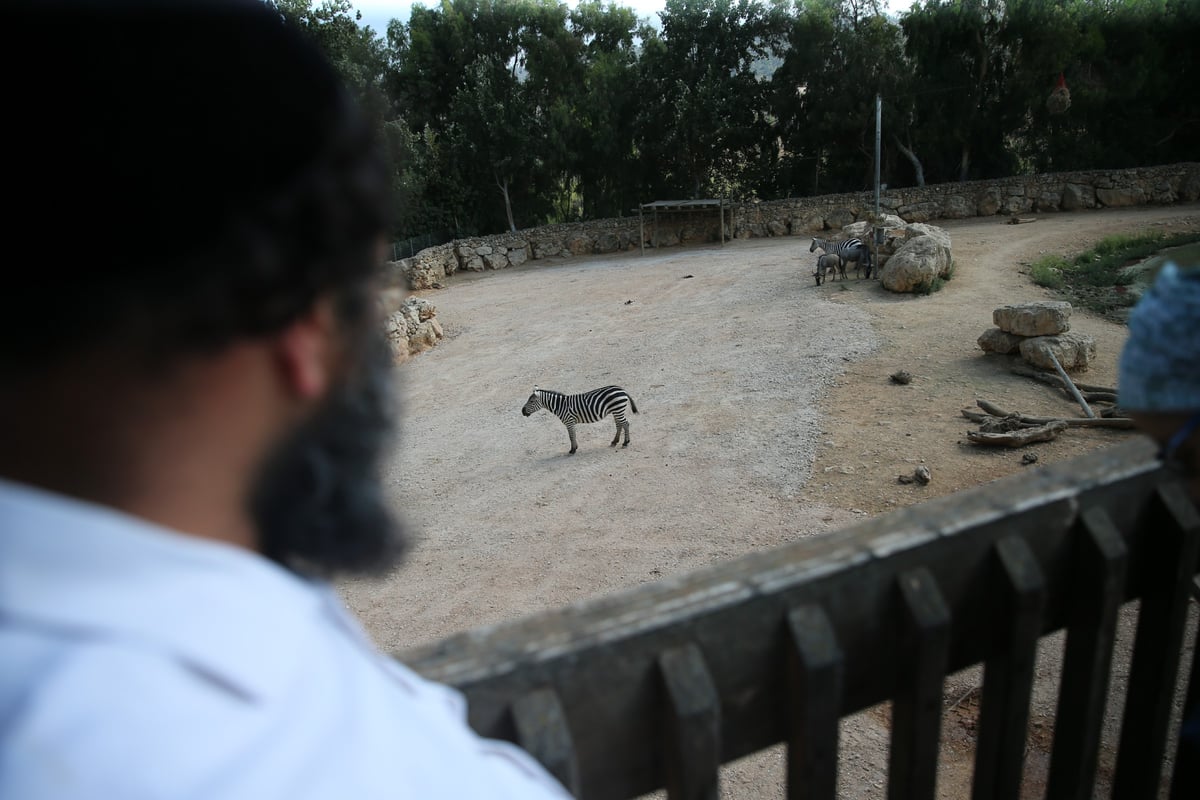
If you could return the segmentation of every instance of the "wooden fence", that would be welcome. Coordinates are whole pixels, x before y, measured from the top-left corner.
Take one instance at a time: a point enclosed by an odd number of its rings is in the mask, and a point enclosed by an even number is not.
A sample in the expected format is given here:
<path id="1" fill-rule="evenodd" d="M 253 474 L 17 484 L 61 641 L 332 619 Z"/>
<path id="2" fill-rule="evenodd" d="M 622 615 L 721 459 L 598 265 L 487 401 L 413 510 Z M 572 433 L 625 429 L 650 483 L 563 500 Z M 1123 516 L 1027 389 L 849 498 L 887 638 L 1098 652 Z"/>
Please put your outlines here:
<path id="1" fill-rule="evenodd" d="M 1151 447 L 1140 440 L 871 519 L 861 524 L 584 604 L 456 636 L 400 656 L 424 675 L 460 688 L 469 698 L 471 725 L 485 735 L 518 742 L 545 764 L 575 796 L 587 800 L 635 797 L 665 786 L 670 798 L 716 798 L 720 765 L 780 742 L 786 743 L 788 798 L 835 798 L 839 719 L 889 699 L 892 705 L 888 798 L 934 798 L 946 674 L 973 665 L 984 665 L 972 795 L 974 799 L 1019 797 L 1038 638 L 1065 627 L 1067 634 L 1047 797 L 1092 798 L 1118 611 L 1126 601 L 1140 600 L 1113 786 L 1113 798 L 1154 798 L 1176 746 L 1170 721 L 1200 549 L 1200 516 L 1180 484 L 1154 462 Z M 1178 759 L 1173 780 L 1195 782 L 1200 764 Z M 1192 659 L 1188 705 L 1200 701 L 1200 666 Z"/>

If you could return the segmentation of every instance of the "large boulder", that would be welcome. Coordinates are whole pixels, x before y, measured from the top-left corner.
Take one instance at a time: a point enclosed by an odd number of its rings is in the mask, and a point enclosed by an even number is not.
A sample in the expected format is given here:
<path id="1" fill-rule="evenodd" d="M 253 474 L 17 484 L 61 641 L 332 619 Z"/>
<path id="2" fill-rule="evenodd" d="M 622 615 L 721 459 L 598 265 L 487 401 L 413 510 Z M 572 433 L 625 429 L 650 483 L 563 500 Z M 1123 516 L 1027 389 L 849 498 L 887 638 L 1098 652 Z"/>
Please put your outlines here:
<path id="1" fill-rule="evenodd" d="M 880 270 L 879 277 L 884 288 L 894 292 L 907 292 L 928 291 L 935 279 L 949 277 L 952 262 L 950 249 L 935 236 L 919 236 L 903 244 Z"/>
<path id="2" fill-rule="evenodd" d="M 1065 333 L 1056 335 L 1025 338 L 1020 345 L 1020 353 L 1023 359 L 1035 366 L 1045 369 L 1054 369 L 1054 364 L 1049 354 L 1053 353 L 1062 367 L 1066 370 L 1086 371 L 1096 355 L 1096 346 L 1093 336 L 1077 333 Z"/>
<path id="3" fill-rule="evenodd" d="M 1037 301 L 1028 303 L 1008 305 L 993 310 L 993 322 L 1002 331 L 1020 336 L 1031 337 L 1053 335 L 1070 331 L 1071 303 L 1060 301 Z"/>
<path id="4" fill-rule="evenodd" d="M 871 239 L 875 227 L 886 229 L 903 229 L 907 224 L 904 220 L 893 214 L 883 214 L 878 227 L 869 220 L 860 220 L 845 226 L 842 229 L 843 239 L 850 238 L 858 238 L 866 242 Z"/>
<path id="5" fill-rule="evenodd" d="M 989 328 L 978 338 L 977 343 L 983 351 L 1000 354 L 1011 354 L 1017 352 L 1024 337 L 1003 331 L 998 328 Z"/>

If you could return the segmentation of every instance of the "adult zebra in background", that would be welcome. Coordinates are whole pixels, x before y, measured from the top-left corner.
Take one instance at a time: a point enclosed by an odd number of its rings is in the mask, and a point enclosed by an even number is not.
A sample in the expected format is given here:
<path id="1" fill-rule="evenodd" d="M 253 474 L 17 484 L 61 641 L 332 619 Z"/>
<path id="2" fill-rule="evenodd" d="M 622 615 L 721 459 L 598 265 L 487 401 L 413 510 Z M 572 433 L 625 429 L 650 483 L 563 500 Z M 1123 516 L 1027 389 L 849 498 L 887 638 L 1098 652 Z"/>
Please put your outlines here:
<path id="1" fill-rule="evenodd" d="M 868 247 L 859 238 L 851 238 L 843 241 L 815 238 L 814 236 L 810 249 L 810 254 L 821 248 L 827 254 L 836 254 L 845 262 L 855 262 L 857 271 L 865 270 L 867 279 L 871 277 L 872 267 L 871 253 Z"/>
<path id="2" fill-rule="evenodd" d="M 633 400 L 625 390 L 616 386 L 607 386 L 579 394 L 569 395 L 555 391 L 535 388 L 521 411 L 527 417 L 544 408 L 556 415 L 567 428 L 571 444 L 570 455 L 577 451 L 575 427 L 577 423 L 593 423 L 601 421 L 611 413 L 616 424 L 616 434 L 609 446 L 616 446 L 624 431 L 624 446 L 628 446 L 630 439 L 630 426 L 625 414 L 626 406 L 636 414 L 638 410 Z"/>

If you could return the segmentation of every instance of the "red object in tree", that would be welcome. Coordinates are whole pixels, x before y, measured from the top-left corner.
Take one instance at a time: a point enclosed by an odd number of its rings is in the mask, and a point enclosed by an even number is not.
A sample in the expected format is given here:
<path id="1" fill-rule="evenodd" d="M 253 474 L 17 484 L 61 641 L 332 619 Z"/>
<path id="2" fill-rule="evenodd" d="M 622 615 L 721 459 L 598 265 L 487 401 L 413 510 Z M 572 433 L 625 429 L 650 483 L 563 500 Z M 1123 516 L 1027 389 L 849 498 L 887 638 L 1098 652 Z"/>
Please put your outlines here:
<path id="1" fill-rule="evenodd" d="M 1056 86 L 1047 99 L 1047 108 L 1051 114 L 1062 114 L 1069 108 L 1071 103 L 1069 90 L 1067 87 L 1064 73 L 1060 72 L 1058 77 Z"/>

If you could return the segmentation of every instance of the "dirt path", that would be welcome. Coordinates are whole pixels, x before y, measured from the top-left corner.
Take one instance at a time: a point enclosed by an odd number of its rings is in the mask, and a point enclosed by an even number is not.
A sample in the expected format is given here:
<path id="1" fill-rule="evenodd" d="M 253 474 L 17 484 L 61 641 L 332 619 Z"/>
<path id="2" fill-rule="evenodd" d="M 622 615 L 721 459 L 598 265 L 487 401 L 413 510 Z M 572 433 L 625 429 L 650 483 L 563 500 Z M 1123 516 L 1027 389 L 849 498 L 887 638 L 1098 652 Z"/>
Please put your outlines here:
<path id="1" fill-rule="evenodd" d="M 1040 384 L 1008 374 L 1006 358 L 982 355 L 974 343 L 998 305 L 1049 297 L 1021 271 L 1041 253 L 1081 251 L 1109 233 L 1200 228 L 1200 206 L 1062 213 L 1013 227 L 996 218 L 939 223 L 951 233 L 957 273 L 942 291 L 928 297 L 890 295 L 872 281 L 813 284 L 806 238 L 757 239 L 695 249 L 535 264 L 497 274 L 453 277 L 443 291 L 420 293 L 437 303 L 447 340 L 400 368 L 404 422 L 402 443 L 387 476 L 395 502 L 412 526 L 418 542 L 404 567 L 383 579 L 346 582 L 342 592 L 385 650 L 398 651 L 459 631 L 588 598 L 840 527 L 852 521 L 1019 472 L 1022 451 L 986 450 L 963 443 L 969 424 L 959 413 L 981 396 L 1026 414 L 1075 414 L 1071 403 Z M 534 385 L 574 392 L 612 383 L 624 386 L 639 404 L 628 449 L 609 449 L 610 423 L 580 427 L 578 454 L 569 457 L 566 430 L 545 411 L 525 420 L 519 410 Z M 883 797 L 887 747 L 885 710 L 872 710 L 843 723 L 842 797 Z M 727 768 L 724 795 L 739 798 L 781 796 L 782 758 L 774 749 Z M 967 696 L 953 712 L 965 715 L 961 725 L 948 724 L 940 794 L 962 797 L 970 779 L 972 700 Z M 1098 358 L 1086 381 L 1113 386 L 1124 327 L 1076 310 L 1071 328 L 1096 337 Z M 1030 447 L 1044 465 L 1120 440 L 1125 433 L 1074 430 L 1057 442 Z M 1054 653 L 1049 654 L 1033 718 L 1053 714 Z M 933 471 L 930 486 L 898 485 L 896 478 L 923 462 Z M 968 691 L 978 677 L 968 672 L 948 680 L 947 697 Z M 890 383 L 887 375 L 902 368 L 915 376 L 907 387 Z M 1030 758 L 1031 788 L 1037 781 L 1040 755 L 1035 743 Z"/>

